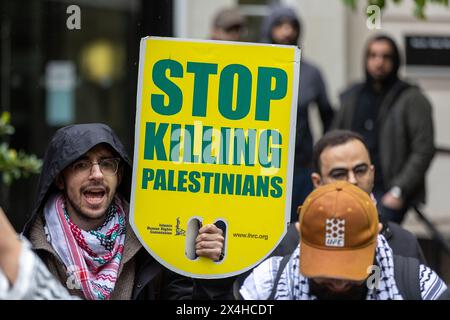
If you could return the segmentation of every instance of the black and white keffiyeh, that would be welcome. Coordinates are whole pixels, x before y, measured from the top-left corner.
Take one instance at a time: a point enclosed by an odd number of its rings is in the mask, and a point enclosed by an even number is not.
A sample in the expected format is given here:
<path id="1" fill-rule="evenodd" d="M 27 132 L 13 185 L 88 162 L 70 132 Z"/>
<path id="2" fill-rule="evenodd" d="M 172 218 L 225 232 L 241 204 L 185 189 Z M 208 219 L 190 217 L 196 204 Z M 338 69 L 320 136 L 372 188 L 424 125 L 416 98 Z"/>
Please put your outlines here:
<path id="1" fill-rule="evenodd" d="M 394 277 L 394 266 L 393 253 L 386 240 L 382 235 L 379 235 L 376 250 L 376 265 L 379 269 L 379 275 L 377 285 L 368 286 L 366 300 L 403 300 L 396 285 Z M 296 248 L 281 275 L 276 289 L 275 300 L 317 300 L 316 296 L 310 294 L 308 278 L 299 273 L 299 265 L 300 247 Z M 267 260 L 254 270 L 252 274 L 246 279 L 240 291 L 242 295 L 245 299 L 267 299 L 271 292 L 274 280 L 276 276 L 282 257 L 277 257 Z"/>
<path id="2" fill-rule="evenodd" d="M 380 273 L 378 284 L 368 289 L 366 300 L 403 300 L 396 285 L 394 277 L 394 264 L 392 251 L 388 245 L 386 240 L 383 236 L 379 236 L 376 251 L 376 265 L 379 267 Z M 308 278 L 299 273 L 299 262 L 300 248 L 298 247 L 294 252 L 288 264 L 280 278 L 275 296 L 276 300 L 315 300 L 318 298 L 309 293 L 309 285 Z"/>
<path id="3" fill-rule="evenodd" d="M 26 238 L 22 237 L 22 246 L 19 261 L 19 267 L 15 283 L 12 286 L 0 269 L 0 300 L 78 300 L 78 296 L 71 296 L 67 290 L 49 271 L 45 265 L 31 249 L 31 245 Z"/>
<path id="4" fill-rule="evenodd" d="M 378 240 L 376 250 L 375 264 L 377 276 L 371 274 L 366 282 L 368 287 L 366 298 L 368 300 L 402 300 L 404 299 L 399 292 L 394 275 L 394 258 L 392 250 L 383 235 L 378 235 Z M 314 300 L 318 298 L 311 294 L 308 279 L 299 273 L 299 262 L 300 250 L 298 246 L 291 256 L 279 279 L 274 297 L 274 299 L 285 300 Z M 275 256 L 266 260 L 253 270 L 251 274 L 246 278 L 239 292 L 245 300 L 266 300 L 271 296 L 278 270 L 283 257 Z M 442 299 L 447 300 L 450 295 L 447 286 L 437 273 L 427 266 L 420 264 L 418 274 L 421 296 L 422 300 L 433 300 Z M 379 279 L 375 286 L 373 279 Z"/>

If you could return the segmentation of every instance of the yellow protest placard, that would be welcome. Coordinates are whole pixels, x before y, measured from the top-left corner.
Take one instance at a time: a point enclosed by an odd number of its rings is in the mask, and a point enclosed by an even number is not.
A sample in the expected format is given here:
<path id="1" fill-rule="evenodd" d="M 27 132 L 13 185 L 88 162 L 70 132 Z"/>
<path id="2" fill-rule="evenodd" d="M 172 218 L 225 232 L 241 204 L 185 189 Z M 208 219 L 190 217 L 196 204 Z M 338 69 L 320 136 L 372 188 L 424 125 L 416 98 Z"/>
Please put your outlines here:
<path id="1" fill-rule="evenodd" d="M 131 225 L 142 243 L 158 262 L 175 272 L 196 278 L 219 278 L 239 274 L 256 265 L 271 253 L 285 234 L 290 217 L 300 51 L 297 47 L 214 41 L 205 41 L 169 38 L 148 37 L 141 40 L 135 135 L 133 178 L 130 217 Z M 225 229 L 225 246 L 223 259 L 217 262 L 195 255 L 194 242 L 200 225 L 216 222 Z"/>

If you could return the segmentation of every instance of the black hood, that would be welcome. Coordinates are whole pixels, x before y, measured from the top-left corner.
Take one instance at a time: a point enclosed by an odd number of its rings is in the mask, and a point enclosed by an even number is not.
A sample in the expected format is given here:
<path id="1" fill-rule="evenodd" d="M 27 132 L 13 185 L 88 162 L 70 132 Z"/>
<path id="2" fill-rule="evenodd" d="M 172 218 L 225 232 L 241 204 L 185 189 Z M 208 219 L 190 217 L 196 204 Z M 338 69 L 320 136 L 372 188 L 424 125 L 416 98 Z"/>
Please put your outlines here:
<path id="1" fill-rule="evenodd" d="M 122 181 L 117 190 L 127 201 L 129 201 L 131 186 L 132 167 L 130 159 L 126 152 L 124 147 L 112 129 L 106 125 L 98 123 L 91 123 L 89 124 L 82 124 L 72 125 L 59 129 L 53 137 L 45 153 L 42 170 L 39 179 L 35 203 L 31 217 L 25 226 L 23 232 L 25 236 L 29 236 L 30 227 L 37 216 L 42 210 L 49 195 L 58 190 L 54 183 L 55 178 L 69 165 L 98 144 L 105 143 L 112 147 L 122 159 L 123 173 Z"/>
<path id="2" fill-rule="evenodd" d="M 302 31 L 302 27 L 300 19 L 297 16 L 293 9 L 287 7 L 276 5 L 269 8 L 270 13 L 271 14 L 267 15 L 262 23 L 261 30 L 261 42 L 266 43 L 274 43 L 271 35 L 273 27 L 280 22 L 281 19 L 286 19 L 292 22 L 299 32 L 298 37 L 299 38 Z"/>

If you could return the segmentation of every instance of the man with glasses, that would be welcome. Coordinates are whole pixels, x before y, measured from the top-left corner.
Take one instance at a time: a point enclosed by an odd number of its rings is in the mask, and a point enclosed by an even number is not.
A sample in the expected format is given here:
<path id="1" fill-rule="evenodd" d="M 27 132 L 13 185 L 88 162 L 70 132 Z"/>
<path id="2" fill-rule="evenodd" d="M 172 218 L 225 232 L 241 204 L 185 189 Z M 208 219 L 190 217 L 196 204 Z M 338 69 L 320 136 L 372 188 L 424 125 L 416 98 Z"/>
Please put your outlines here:
<path id="1" fill-rule="evenodd" d="M 199 283 L 194 283 L 194 280 L 179 276 L 165 269 L 146 252 L 133 232 L 128 222 L 128 204 L 131 187 L 131 162 L 118 138 L 108 126 L 101 124 L 80 124 L 65 127 L 57 131 L 47 149 L 38 187 L 37 199 L 31 218 L 26 225 L 23 233 L 30 241 L 36 254 L 40 257 L 49 270 L 69 291 L 71 295 L 90 300 L 125 299 L 166 299 L 197 298 L 195 290 L 203 286 Z M 199 230 L 196 255 L 208 257 L 214 260 L 219 260 L 223 245 L 222 231 L 213 225 L 206 225 Z"/>
<path id="2" fill-rule="evenodd" d="M 311 178 L 313 184 L 315 188 L 337 181 L 346 181 L 357 186 L 371 196 L 374 202 L 376 201 L 372 193 L 376 171 L 369 154 L 368 149 L 363 137 L 356 133 L 346 130 L 334 130 L 325 134 L 315 145 L 313 151 L 313 171 Z M 426 264 L 422 251 L 416 238 L 413 234 L 402 228 L 397 224 L 386 219 L 380 215 L 381 233 L 386 239 L 395 254 L 402 256 L 417 258 L 422 264 Z M 284 255 L 289 254 L 298 246 L 299 236 L 293 224 L 289 228 L 287 234 L 279 246 L 273 253 L 273 255 Z"/>
<path id="3" fill-rule="evenodd" d="M 292 254 L 284 257 L 272 257 L 256 267 L 245 280 L 239 291 L 242 298 L 250 300 L 361 300 L 448 300 L 448 290 L 446 284 L 433 270 L 414 259 L 396 255 L 383 235 L 379 233 L 379 223 L 377 210 L 369 195 L 360 188 L 346 181 L 334 181 L 318 186 L 307 198 L 301 208 L 299 222 L 294 223 L 301 237 L 298 246 Z"/>
<path id="4" fill-rule="evenodd" d="M 392 222 L 384 220 L 380 215 L 377 220 L 375 205 L 371 205 L 371 220 L 366 216 L 362 220 L 363 212 L 357 212 L 363 207 L 357 204 L 356 198 L 361 197 L 366 205 L 375 200 L 371 193 L 374 183 L 375 168 L 371 161 L 366 143 L 359 134 L 346 130 L 334 130 L 325 134 L 316 144 L 313 151 L 313 165 L 314 172 L 311 177 L 315 189 L 299 209 L 299 221 L 289 227 L 287 235 L 271 257 L 247 274 L 239 278 L 235 285 L 235 293 L 238 298 L 251 299 L 293 299 L 297 300 L 320 299 L 369 299 L 447 300 L 450 296 L 445 284 L 434 271 L 427 267 L 416 238 L 409 232 Z M 342 198 L 334 197 L 321 201 L 317 195 L 324 195 L 345 190 L 356 195 L 358 189 L 360 195 L 346 202 Z M 378 243 L 375 252 L 360 242 L 356 244 L 353 240 L 367 239 L 369 227 L 373 236 L 377 233 Z M 377 290 L 370 286 L 368 266 L 374 262 L 379 271 Z M 346 220 L 337 227 L 333 221 L 331 227 L 321 228 L 326 214 L 332 221 L 337 217 Z M 345 273 L 344 269 L 356 271 L 359 267 L 361 273 L 359 278 Z M 357 250 L 370 250 L 371 255 L 367 261 Z M 352 219 L 364 222 L 358 226 L 352 223 Z M 347 249 L 340 248 L 341 242 L 343 247 L 351 244 Z M 341 237 L 337 235 L 342 232 L 346 235 Z M 308 245 L 312 251 L 304 248 Z"/>

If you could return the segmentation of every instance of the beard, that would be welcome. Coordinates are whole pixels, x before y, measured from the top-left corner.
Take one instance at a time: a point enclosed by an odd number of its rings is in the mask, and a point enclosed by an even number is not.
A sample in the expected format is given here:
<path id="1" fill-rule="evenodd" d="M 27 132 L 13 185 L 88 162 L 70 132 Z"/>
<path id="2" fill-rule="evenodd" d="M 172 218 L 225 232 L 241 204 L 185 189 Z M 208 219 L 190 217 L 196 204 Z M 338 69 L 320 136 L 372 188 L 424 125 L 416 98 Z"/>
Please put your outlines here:
<path id="1" fill-rule="evenodd" d="M 381 85 L 381 87 L 385 90 L 389 89 L 398 79 L 398 77 L 397 72 L 393 71 L 393 70 L 389 73 L 385 75 L 385 76 L 378 79 L 375 79 L 368 71 L 366 66 L 365 75 L 366 73 L 366 84 L 370 86 L 372 86 L 376 83 L 382 84 Z"/>
<path id="2" fill-rule="evenodd" d="M 308 279 L 309 284 L 310 288 L 310 293 L 318 298 L 318 300 L 365 300 L 367 293 L 366 281 L 359 285 L 354 285 L 346 291 L 342 292 L 335 292 L 331 290 L 325 286 L 317 284 L 314 280 Z"/>
<path id="3" fill-rule="evenodd" d="M 87 231 L 94 229 L 103 224 L 106 218 L 108 212 L 110 208 L 114 201 L 114 198 L 108 199 L 107 200 L 105 206 L 99 215 L 93 215 L 89 213 L 89 209 L 82 209 L 81 202 L 79 203 L 70 197 L 66 189 L 64 193 L 65 204 L 67 212 L 72 221 L 76 224 L 81 228 Z M 107 199 L 110 193 L 109 187 L 105 187 L 106 191 L 106 195 Z M 89 229 L 84 229 L 87 225 Z"/>

